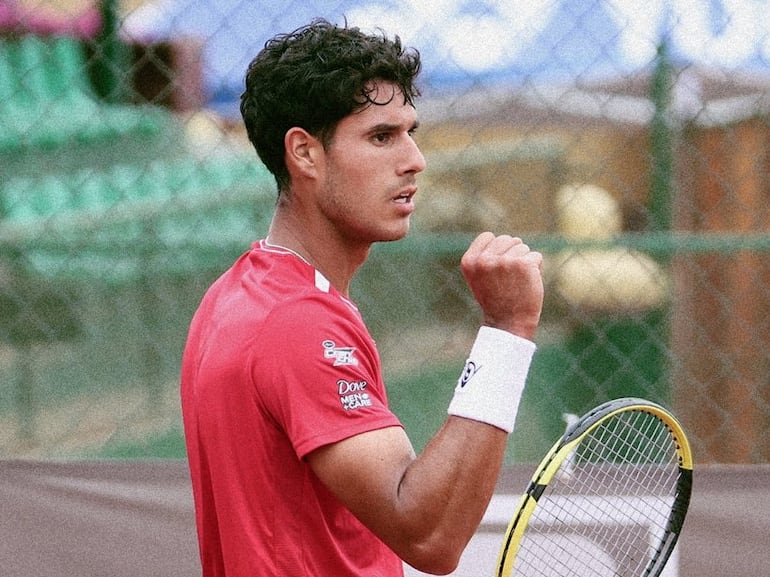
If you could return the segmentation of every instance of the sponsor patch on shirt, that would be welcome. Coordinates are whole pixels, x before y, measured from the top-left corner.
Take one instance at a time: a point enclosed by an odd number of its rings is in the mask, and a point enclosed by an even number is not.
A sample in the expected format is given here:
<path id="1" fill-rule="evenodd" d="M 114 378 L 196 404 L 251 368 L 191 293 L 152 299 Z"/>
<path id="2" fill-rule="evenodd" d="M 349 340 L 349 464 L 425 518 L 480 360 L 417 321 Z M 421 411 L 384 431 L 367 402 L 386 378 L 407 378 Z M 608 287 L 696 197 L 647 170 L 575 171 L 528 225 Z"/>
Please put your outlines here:
<path id="1" fill-rule="evenodd" d="M 336 346 L 335 342 L 331 340 L 324 340 L 322 344 L 324 351 L 324 358 L 329 359 L 333 359 L 333 366 L 358 365 L 358 360 L 354 357 L 355 347 L 340 347 Z"/>
<path id="2" fill-rule="evenodd" d="M 338 392 L 343 409 L 347 411 L 354 410 L 359 408 L 372 406 L 372 401 L 369 395 L 366 391 L 368 384 L 366 381 L 349 381 L 341 379 L 337 381 Z"/>

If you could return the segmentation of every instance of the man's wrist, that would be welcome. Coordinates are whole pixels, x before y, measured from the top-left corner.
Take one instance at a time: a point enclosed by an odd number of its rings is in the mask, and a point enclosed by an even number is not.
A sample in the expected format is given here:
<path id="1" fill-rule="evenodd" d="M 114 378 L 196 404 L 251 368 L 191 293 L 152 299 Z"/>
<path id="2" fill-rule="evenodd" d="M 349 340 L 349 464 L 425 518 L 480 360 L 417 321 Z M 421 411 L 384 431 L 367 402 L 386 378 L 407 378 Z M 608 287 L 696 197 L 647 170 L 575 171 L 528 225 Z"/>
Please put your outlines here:
<path id="1" fill-rule="evenodd" d="M 448 413 L 454 415 L 486 423 L 502 429 L 509 433 L 513 430 L 518 409 L 536 346 L 534 342 L 501 329 L 488 326 L 481 326 L 455 390 L 455 394 L 448 408 Z"/>

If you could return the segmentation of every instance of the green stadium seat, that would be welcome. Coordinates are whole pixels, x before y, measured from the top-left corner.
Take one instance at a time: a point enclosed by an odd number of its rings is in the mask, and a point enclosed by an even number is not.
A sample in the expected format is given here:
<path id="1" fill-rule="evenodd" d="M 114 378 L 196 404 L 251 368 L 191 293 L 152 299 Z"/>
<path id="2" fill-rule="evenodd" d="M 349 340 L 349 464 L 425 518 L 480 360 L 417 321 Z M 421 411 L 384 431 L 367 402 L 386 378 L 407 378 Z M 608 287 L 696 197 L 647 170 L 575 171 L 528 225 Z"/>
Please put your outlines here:
<path id="1" fill-rule="evenodd" d="M 173 128 L 171 113 L 156 107 L 105 103 L 98 100 L 92 93 L 87 73 L 87 66 L 82 47 L 76 39 L 68 37 L 41 38 L 30 34 L 19 38 L 0 41 L 0 136 L 0 153 L 15 153 L 37 149 L 48 150 L 65 147 L 74 143 L 84 145 L 99 145 L 105 141 L 113 141 L 127 137 L 150 138 Z"/>
<path id="2" fill-rule="evenodd" d="M 68 172 L 13 176 L 0 182 L 0 245 L 24 252 L 26 260 L 48 278 L 63 276 L 71 279 L 98 278 L 119 282 L 133 281 L 154 263 L 172 263 L 162 272 L 187 275 L 212 264 L 226 247 L 242 247 L 267 230 L 275 201 L 274 180 L 254 156 L 235 153 L 228 156 L 214 156 L 203 159 L 191 157 L 156 159 L 146 163 L 119 163 L 101 168 L 91 166 Z"/>
<path id="3" fill-rule="evenodd" d="M 272 182 L 266 170 L 253 158 L 242 157 L 199 159 L 189 158 L 153 161 L 147 165 L 131 164 L 116 164 L 102 170 L 90 167 L 81 169 L 71 174 L 43 174 L 39 176 L 12 176 L 0 186 L 0 198 L 2 209 L 0 219 L 12 224 L 32 220 L 44 221 L 48 218 L 88 213 L 98 215 L 119 206 L 129 211 L 140 204 L 169 205 L 168 210 L 158 208 L 158 217 L 163 218 L 166 213 L 173 219 L 177 212 L 189 212 L 184 206 L 184 201 L 204 203 L 222 197 L 224 204 L 244 197 L 233 192 L 244 191 L 247 195 L 252 192 L 272 198 Z"/>

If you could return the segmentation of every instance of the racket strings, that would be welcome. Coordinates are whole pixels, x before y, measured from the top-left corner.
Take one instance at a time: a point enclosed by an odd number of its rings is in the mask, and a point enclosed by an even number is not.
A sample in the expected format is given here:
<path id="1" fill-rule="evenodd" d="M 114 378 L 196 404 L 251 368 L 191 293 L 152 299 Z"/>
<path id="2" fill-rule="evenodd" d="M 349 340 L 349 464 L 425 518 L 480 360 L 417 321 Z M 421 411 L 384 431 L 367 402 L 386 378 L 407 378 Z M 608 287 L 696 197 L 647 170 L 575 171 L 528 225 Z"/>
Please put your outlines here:
<path id="1" fill-rule="evenodd" d="M 655 548 L 665 537 L 669 516 L 676 494 L 679 471 L 679 461 L 676 442 L 666 424 L 654 415 L 641 411 L 626 411 L 604 421 L 585 437 L 568 455 L 540 498 L 520 544 L 513 575 L 549 577 L 595 577 L 642 576 Z"/>
<path id="2" fill-rule="evenodd" d="M 653 416 L 643 413 L 623 413 L 620 418 L 615 419 L 600 427 L 576 449 L 577 460 L 586 463 L 599 463 L 600 467 L 584 469 L 587 474 L 587 487 L 596 486 L 610 493 L 642 492 L 646 493 L 655 492 L 655 487 L 661 487 L 666 493 L 674 482 L 678 471 L 678 459 L 675 445 L 667 428 L 663 423 Z M 589 475 L 594 470 L 605 476 L 603 484 L 594 483 L 595 478 Z"/>

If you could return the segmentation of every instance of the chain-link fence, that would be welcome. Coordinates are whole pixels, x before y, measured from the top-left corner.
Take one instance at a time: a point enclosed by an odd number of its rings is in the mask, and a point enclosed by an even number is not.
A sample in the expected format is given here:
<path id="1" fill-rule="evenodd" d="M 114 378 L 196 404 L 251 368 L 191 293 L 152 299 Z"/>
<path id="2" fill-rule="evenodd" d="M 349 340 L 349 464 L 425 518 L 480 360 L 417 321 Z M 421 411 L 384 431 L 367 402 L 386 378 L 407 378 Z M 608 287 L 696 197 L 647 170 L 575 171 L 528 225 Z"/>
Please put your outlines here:
<path id="1" fill-rule="evenodd" d="M 421 49 L 425 65 L 418 140 L 427 157 L 412 234 L 402 242 L 378 246 L 357 278 L 353 293 L 381 349 L 391 401 L 419 449 L 440 424 L 480 316 L 458 270 L 459 258 L 476 231 L 517 233 L 546 255 L 547 300 L 536 357 L 511 446 L 510 460 L 535 461 L 564 428 L 566 419 L 612 397 L 636 395 L 672 406 L 692 435 L 698 462 L 767 463 L 770 459 L 770 126 L 770 24 L 764 29 L 766 1 L 672 2 L 583 1 L 285 2 L 264 1 L 156 2 L 2 0 L 0 8 L 0 452 L 5 457 L 184 456 L 177 391 L 179 361 L 189 320 L 207 285 L 253 241 L 266 233 L 275 193 L 273 181 L 257 161 L 233 112 L 245 64 L 272 33 L 289 30 L 319 15 L 365 27 L 378 25 Z"/>

